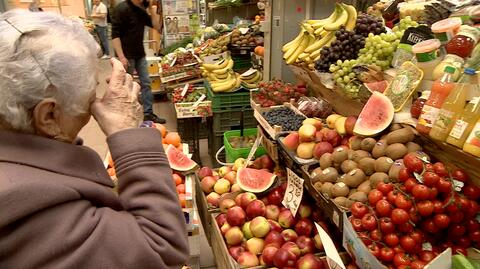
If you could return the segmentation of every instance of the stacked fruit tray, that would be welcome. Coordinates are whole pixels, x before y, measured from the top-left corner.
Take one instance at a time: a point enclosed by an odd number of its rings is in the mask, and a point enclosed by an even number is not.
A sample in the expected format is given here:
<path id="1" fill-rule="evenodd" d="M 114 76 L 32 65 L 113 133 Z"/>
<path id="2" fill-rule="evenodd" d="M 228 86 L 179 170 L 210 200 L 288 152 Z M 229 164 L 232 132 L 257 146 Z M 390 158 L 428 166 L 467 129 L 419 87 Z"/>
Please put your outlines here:
<path id="1" fill-rule="evenodd" d="M 297 130 L 301 125 L 302 121 L 306 119 L 306 118 L 296 107 L 289 103 L 285 103 L 284 105 L 267 108 L 261 108 L 258 106 L 254 106 L 254 116 L 255 118 L 272 139 L 276 139 L 281 132 L 288 132 Z"/>

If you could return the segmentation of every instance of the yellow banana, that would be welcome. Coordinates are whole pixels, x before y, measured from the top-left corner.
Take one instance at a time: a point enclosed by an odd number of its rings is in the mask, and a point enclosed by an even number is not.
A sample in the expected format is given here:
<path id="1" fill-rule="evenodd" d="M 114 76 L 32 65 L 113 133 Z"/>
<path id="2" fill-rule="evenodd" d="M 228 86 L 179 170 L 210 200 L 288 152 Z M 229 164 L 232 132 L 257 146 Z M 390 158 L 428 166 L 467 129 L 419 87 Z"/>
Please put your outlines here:
<path id="1" fill-rule="evenodd" d="M 224 59 L 221 61 L 217 63 L 213 64 L 203 64 L 203 68 L 208 71 L 212 71 L 217 69 L 221 69 L 225 68 L 231 59 L 229 56 L 228 58 Z"/>
<path id="2" fill-rule="evenodd" d="M 351 5 L 343 4 L 342 2 L 342 5 L 348 14 L 348 18 L 345 28 L 348 31 L 353 31 L 355 27 L 357 18 L 357 12 L 355 7 Z"/>
<path id="3" fill-rule="evenodd" d="M 242 80 L 241 81 L 240 76 L 236 76 L 236 83 L 234 88 L 237 88 L 241 86 Z"/>
<path id="4" fill-rule="evenodd" d="M 300 54 L 302 53 L 313 38 L 313 36 L 306 34 L 304 39 L 303 39 L 301 44 L 299 46 L 295 51 L 286 61 L 287 64 L 291 64 L 295 62 Z"/>
<path id="5" fill-rule="evenodd" d="M 312 24 L 312 27 L 317 30 L 317 29 L 321 28 L 325 25 L 331 24 L 332 23 L 336 20 L 337 16 L 336 7 L 329 17 L 326 18 L 321 20 L 318 20 L 316 23 Z"/>
<path id="6" fill-rule="evenodd" d="M 303 36 L 303 31 L 300 31 L 300 32 L 297 37 L 293 40 L 289 42 L 282 47 L 282 52 L 286 53 L 288 50 L 290 48 L 298 42 L 300 41 Z"/>
<path id="7" fill-rule="evenodd" d="M 309 57 L 310 54 L 308 53 L 302 52 L 304 53 L 302 53 L 297 57 L 301 60 L 305 60 L 308 56 Z"/>
<path id="8" fill-rule="evenodd" d="M 249 79 L 245 79 L 239 78 L 243 81 L 242 82 L 252 83 L 256 82 L 260 80 L 261 76 L 260 72 L 257 71 L 254 77 L 253 77 Z"/>
<path id="9" fill-rule="evenodd" d="M 309 65 L 308 63 L 308 67 L 310 70 L 314 70 L 315 68 L 315 64 L 314 63 L 310 63 Z"/>
<path id="10" fill-rule="evenodd" d="M 305 51 L 307 53 L 311 53 L 315 51 L 319 50 L 329 42 L 335 36 L 335 32 L 329 32 L 326 36 L 318 40 L 313 44 L 306 48 Z"/>
<path id="11" fill-rule="evenodd" d="M 215 70 L 211 71 L 215 74 L 222 74 L 226 73 L 233 68 L 234 63 L 232 59 L 229 59 L 229 61 L 225 68 Z"/>
<path id="12" fill-rule="evenodd" d="M 314 58 L 314 62 L 318 61 L 320 59 L 320 55 L 318 55 L 318 56 Z"/>
<path id="13" fill-rule="evenodd" d="M 254 83 L 242 82 L 242 85 L 246 88 L 251 89 L 258 88 L 258 84 L 256 83 Z"/>
<path id="14" fill-rule="evenodd" d="M 214 92 L 222 92 L 231 90 L 235 87 L 237 83 L 237 79 L 235 75 L 234 74 L 230 77 L 232 78 L 222 83 L 214 84 L 211 85 Z"/>
<path id="15" fill-rule="evenodd" d="M 348 19 L 348 14 L 346 10 L 341 5 L 337 3 L 336 5 L 339 6 L 339 9 L 336 9 L 336 12 L 339 12 L 338 16 L 334 23 L 323 26 L 326 31 L 334 31 L 338 30 L 341 26 L 346 24 Z"/>
<path id="16" fill-rule="evenodd" d="M 313 35 L 315 30 L 310 24 L 305 23 L 300 27 L 302 27 L 311 35 Z"/>
<path id="17" fill-rule="evenodd" d="M 299 46 L 306 41 L 307 42 L 309 41 L 308 36 L 303 30 L 302 33 L 302 37 L 298 43 L 297 41 L 297 45 L 293 46 L 292 45 L 284 55 L 283 58 L 286 59 L 290 58 L 292 54 L 294 54 Z"/>

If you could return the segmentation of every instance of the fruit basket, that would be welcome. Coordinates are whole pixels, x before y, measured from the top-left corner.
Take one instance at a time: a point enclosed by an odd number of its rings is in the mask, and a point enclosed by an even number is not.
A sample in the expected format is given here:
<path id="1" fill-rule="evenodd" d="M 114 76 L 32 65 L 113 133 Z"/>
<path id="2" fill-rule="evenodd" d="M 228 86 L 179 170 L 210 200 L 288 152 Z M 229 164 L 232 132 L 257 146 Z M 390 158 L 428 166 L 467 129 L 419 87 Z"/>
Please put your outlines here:
<path id="1" fill-rule="evenodd" d="M 253 106 L 254 110 L 254 116 L 259 123 L 269 136 L 273 139 L 277 139 L 278 135 L 283 132 L 298 130 L 299 126 L 295 129 L 293 125 L 301 125 L 301 121 L 307 118 L 294 106 L 290 103 L 285 103 L 280 106 L 276 106 L 268 108 L 261 108 L 255 105 Z M 290 129 L 285 130 L 285 127 L 278 125 L 271 125 L 268 121 L 282 121 L 282 118 L 287 125 L 292 125 Z M 294 120 L 292 120 L 292 117 L 298 117 Z"/>
<path id="2" fill-rule="evenodd" d="M 248 142 L 248 146 L 242 148 L 242 141 L 232 141 L 236 137 L 240 137 L 241 133 L 240 130 L 236 130 L 228 131 L 224 133 L 224 143 L 226 154 L 226 159 L 227 163 L 233 163 L 236 159 L 241 158 L 247 158 L 250 152 L 254 142 L 257 137 L 257 128 L 252 128 L 248 129 L 243 129 L 243 137 L 250 137 Z M 254 156 L 257 157 L 266 154 L 265 149 L 261 146 L 259 146 L 256 151 Z M 241 144 L 237 147 L 234 143 L 238 143 Z"/>

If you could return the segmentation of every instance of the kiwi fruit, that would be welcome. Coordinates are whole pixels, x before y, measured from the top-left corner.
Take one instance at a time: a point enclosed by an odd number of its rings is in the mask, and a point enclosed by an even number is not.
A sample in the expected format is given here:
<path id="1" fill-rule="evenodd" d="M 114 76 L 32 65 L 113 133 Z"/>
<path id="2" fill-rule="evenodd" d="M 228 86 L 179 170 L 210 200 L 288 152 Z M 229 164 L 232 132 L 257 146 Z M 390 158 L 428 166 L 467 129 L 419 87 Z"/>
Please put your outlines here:
<path id="1" fill-rule="evenodd" d="M 375 161 L 375 171 L 377 172 L 381 172 L 388 173 L 388 172 L 393 164 L 394 162 L 391 158 L 387 157 L 383 156 L 385 157 L 381 157 L 376 160 Z"/>
<path id="2" fill-rule="evenodd" d="M 408 151 L 407 147 L 403 144 L 399 143 L 395 143 L 390 145 L 386 148 L 386 156 L 387 156 L 392 159 L 395 160 L 403 158 L 408 152 Z"/>
<path id="3" fill-rule="evenodd" d="M 344 180 L 343 180 L 348 187 L 355 188 L 359 186 L 364 180 L 365 182 L 366 176 L 365 174 L 361 169 L 357 168 L 348 173 L 347 175 L 346 173 Z"/>
<path id="4" fill-rule="evenodd" d="M 348 198 L 351 200 L 360 202 L 364 203 L 368 200 L 367 195 L 366 193 L 357 191 L 357 192 L 351 194 Z"/>
<path id="5" fill-rule="evenodd" d="M 399 159 L 394 162 L 389 171 L 388 174 L 389 177 L 392 181 L 397 182 L 399 177 L 398 176 L 401 169 L 405 167 L 402 159 Z"/>
<path id="6" fill-rule="evenodd" d="M 371 152 L 377 141 L 373 138 L 366 138 L 362 140 L 361 145 L 361 150 L 368 151 L 366 152 Z"/>
<path id="7" fill-rule="evenodd" d="M 379 182 L 383 182 L 387 183 L 390 182 L 389 175 L 385 173 L 381 172 L 377 172 L 372 175 L 371 175 L 369 179 L 371 188 L 375 188 L 376 186 Z"/>
<path id="8" fill-rule="evenodd" d="M 355 162 L 351 160 L 346 160 L 342 162 L 341 166 L 341 170 L 343 173 L 347 173 L 356 168 L 358 168 L 358 164 Z"/>
<path id="9" fill-rule="evenodd" d="M 330 182 L 326 182 L 322 184 L 320 192 L 324 195 L 326 195 L 328 197 L 332 197 L 332 193 L 331 192 L 333 185 L 334 184 Z"/>
<path id="10" fill-rule="evenodd" d="M 333 201 L 336 205 L 344 207 L 348 207 L 347 206 L 346 204 L 348 199 L 345 197 L 336 197 Z"/>
<path id="11" fill-rule="evenodd" d="M 330 167 L 325 169 L 320 173 L 320 174 L 318 178 L 319 181 L 324 182 L 336 182 L 339 175 L 338 176 L 338 172 L 334 167 Z"/>
<path id="12" fill-rule="evenodd" d="M 310 178 L 311 176 L 312 183 L 315 183 L 320 181 L 323 170 L 322 171 L 321 167 L 317 167 L 319 168 L 315 168 L 310 174 Z"/>
<path id="13" fill-rule="evenodd" d="M 363 193 L 368 194 L 371 190 L 372 189 L 370 185 L 371 183 L 371 181 L 370 180 L 366 180 L 357 187 L 357 191 L 361 192 L 365 192 Z"/>
<path id="14" fill-rule="evenodd" d="M 319 162 L 322 169 L 325 169 L 332 166 L 333 165 L 333 161 L 332 154 L 330 153 L 324 153 L 320 158 Z"/>
<path id="15" fill-rule="evenodd" d="M 385 140 L 379 140 L 375 145 L 372 150 L 372 154 L 373 158 L 378 158 L 386 155 L 386 149 L 388 145 Z"/>
<path id="16" fill-rule="evenodd" d="M 357 189 L 353 188 L 351 189 L 350 190 L 348 196 L 352 195 L 353 193 L 357 192 Z"/>
<path id="17" fill-rule="evenodd" d="M 408 142 L 406 145 L 407 149 L 409 153 L 412 152 L 421 151 L 422 149 L 422 148 L 419 144 L 412 142 Z"/>
<path id="18" fill-rule="evenodd" d="M 318 181 L 314 183 L 313 186 L 315 190 L 319 193 L 321 193 L 321 190 L 323 183 L 319 181 Z"/>
<path id="19" fill-rule="evenodd" d="M 350 144 L 350 148 L 353 150 L 360 150 L 361 148 L 361 143 L 363 140 L 362 138 L 355 136 L 354 136 L 349 139 Z"/>
<path id="20" fill-rule="evenodd" d="M 333 198 L 341 196 L 346 197 L 349 193 L 349 188 L 346 184 L 342 182 L 337 182 L 339 183 L 335 183 L 331 189 L 331 194 Z"/>
<path id="21" fill-rule="evenodd" d="M 348 159 L 348 152 L 345 148 L 341 147 L 338 147 L 332 154 L 333 162 L 339 164 L 340 164 L 344 161 Z"/>
<path id="22" fill-rule="evenodd" d="M 390 126 L 390 131 L 392 132 L 403 128 L 403 126 L 401 124 L 397 123 L 393 124 Z"/>
<path id="23" fill-rule="evenodd" d="M 351 206 L 356 202 L 351 199 L 347 198 L 345 201 L 345 207 L 347 208 L 351 208 Z"/>
<path id="24" fill-rule="evenodd" d="M 386 136 L 386 140 L 389 145 L 397 143 L 400 143 L 405 144 L 414 140 L 415 136 L 414 131 L 410 128 L 401 128 L 390 133 Z"/>
<path id="25" fill-rule="evenodd" d="M 349 160 L 353 160 L 353 157 L 355 153 L 355 150 L 349 149 L 347 150 L 348 154 L 348 158 Z"/>
<path id="26" fill-rule="evenodd" d="M 360 150 L 356 150 L 352 155 L 351 161 L 352 160 L 358 163 L 361 159 L 368 157 L 370 157 L 370 153 L 369 153 L 366 151 Z"/>
<path id="27" fill-rule="evenodd" d="M 375 160 L 369 157 L 368 157 L 361 159 L 358 163 L 358 168 L 359 168 L 368 176 L 374 173 L 375 173 Z"/>

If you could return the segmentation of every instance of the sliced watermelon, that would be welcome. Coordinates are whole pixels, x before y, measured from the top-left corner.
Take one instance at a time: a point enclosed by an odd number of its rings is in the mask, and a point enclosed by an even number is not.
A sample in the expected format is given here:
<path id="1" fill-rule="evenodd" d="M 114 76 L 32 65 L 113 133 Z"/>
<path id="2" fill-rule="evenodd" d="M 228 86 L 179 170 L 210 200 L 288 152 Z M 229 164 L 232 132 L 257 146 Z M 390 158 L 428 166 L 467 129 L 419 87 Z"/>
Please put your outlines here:
<path id="1" fill-rule="evenodd" d="M 247 192 L 258 193 L 262 192 L 266 190 L 274 183 L 276 177 L 277 176 L 267 171 L 250 168 L 240 168 L 237 172 L 237 183 L 239 184 L 240 188 Z"/>
<path id="2" fill-rule="evenodd" d="M 174 170 L 182 172 L 190 171 L 198 167 L 197 163 L 192 160 L 185 154 L 172 145 L 169 145 L 166 150 L 166 154 L 169 161 L 170 167 Z"/>
<path id="3" fill-rule="evenodd" d="M 394 115 L 394 108 L 392 103 L 388 97 L 379 92 L 375 91 L 369 99 L 362 110 L 357 120 L 353 131 L 355 135 L 366 137 L 374 136 L 380 133 L 388 127 L 391 123 L 393 119 Z"/>
<path id="4" fill-rule="evenodd" d="M 365 83 L 363 84 L 372 92 L 377 91 L 383 93 L 386 89 L 388 86 L 388 82 L 385 80 L 381 81 L 375 82 Z"/>

